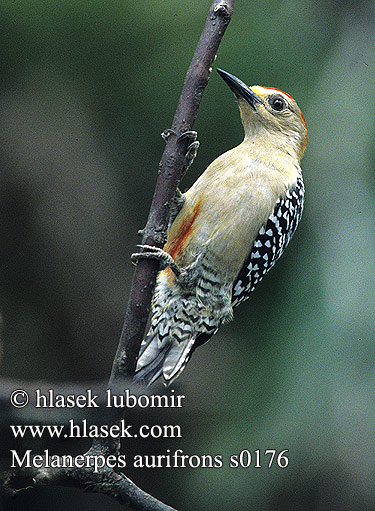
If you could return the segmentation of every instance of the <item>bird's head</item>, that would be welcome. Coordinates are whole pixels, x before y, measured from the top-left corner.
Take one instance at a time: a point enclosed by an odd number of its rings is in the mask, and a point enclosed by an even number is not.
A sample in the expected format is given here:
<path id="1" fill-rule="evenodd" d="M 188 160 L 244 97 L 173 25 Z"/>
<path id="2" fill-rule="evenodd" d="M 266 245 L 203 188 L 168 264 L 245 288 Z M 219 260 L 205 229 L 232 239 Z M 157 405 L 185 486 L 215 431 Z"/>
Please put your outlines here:
<path id="1" fill-rule="evenodd" d="M 245 132 L 245 139 L 259 136 L 264 137 L 264 143 L 269 142 L 291 155 L 301 159 L 306 145 L 307 137 L 307 130 L 304 118 L 296 102 L 290 95 L 275 88 L 256 86 L 250 87 L 236 77 L 220 69 L 216 69 L 220 75 L 229 86 L 236 96 L 238 101 L 243 125 Z"/>

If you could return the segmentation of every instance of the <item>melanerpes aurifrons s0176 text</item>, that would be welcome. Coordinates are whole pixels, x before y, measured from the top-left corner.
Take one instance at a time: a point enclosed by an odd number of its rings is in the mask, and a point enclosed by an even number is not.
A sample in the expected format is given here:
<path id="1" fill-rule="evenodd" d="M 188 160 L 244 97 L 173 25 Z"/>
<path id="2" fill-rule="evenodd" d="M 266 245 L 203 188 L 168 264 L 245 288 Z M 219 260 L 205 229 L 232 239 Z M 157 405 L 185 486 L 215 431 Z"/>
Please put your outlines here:
<path id="1" fill-rule="evenodd" d="M 233 75 L 218 69 L 220 75 L 237 97 L 245 135 L 242 143 L 218 157 L 178 201 L 179 207 L 171 224 L 164 250 L 155 251 L 154 256 L 163 260 L 166 267 L 159 272 L 153 299 L 151 326 L 141 346 L 134 380 L 149 385 L 162 375 L 168 384 L 181 373 L 195 349 L 215 334 L 221 324 L 232 319 L 234 307 L 247 298 L 261 279 L 280 257 L 295 231 L 302 214 L 304 193 L 300 164 L 307 140 L 306 122 L 298 106 L 290 95 L 274 88 L 257 86 L 249 87 Z M 136 254 L 139 258 L 146 254 Z"/>

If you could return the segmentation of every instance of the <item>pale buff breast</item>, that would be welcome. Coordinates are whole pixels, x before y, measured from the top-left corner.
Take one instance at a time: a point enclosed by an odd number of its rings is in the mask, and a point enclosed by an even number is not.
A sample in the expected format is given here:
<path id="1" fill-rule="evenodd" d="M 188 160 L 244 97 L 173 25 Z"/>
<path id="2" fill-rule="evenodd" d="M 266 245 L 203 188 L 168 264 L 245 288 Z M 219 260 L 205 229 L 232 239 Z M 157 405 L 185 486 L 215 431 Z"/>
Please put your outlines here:
<path id="1" fill-rule="evenodd" d="M 265 223 L 273 211 L 276 202 L 297 179 L 298 163 L 283 159 L 283 166 L 275 158 L 276 152 L 273 153 L 273 161 L 268 161 L 263 153 L 261 164 L 255 157 L 257 152 L 253 142 L 244 141 L 241 145 L 217 158 L 207 169 L 190 189 L 184 194 L 185 202 L 183 207 L 172 225 L 165 248 L 174 258 L 179 265 L 183 267 L 191 263 L 201 254 L 230 282 L 236 277 L 248 255 L 261 226 Z"/>

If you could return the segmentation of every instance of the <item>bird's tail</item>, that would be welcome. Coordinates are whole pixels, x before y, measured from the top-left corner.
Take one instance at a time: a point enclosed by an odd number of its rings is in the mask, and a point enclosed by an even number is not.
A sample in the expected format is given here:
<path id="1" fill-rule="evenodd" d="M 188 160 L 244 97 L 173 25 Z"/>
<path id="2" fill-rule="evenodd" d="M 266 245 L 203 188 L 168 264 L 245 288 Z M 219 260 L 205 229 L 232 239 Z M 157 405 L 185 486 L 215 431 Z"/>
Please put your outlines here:
<path id="1" fill-rule="evenodd" d="M 159 336 L 155 333 L 146 336 L 142 344 L 137 364 L 136 373 L 133 380 L 136 383 L 142 383 L 149 387 L 158 377 L 163 376 L 167 386 L 181 373 L 189 360 L 190 359 L 195 341 L 195 336 L 186 336 L 180 339 L 173 338 L 166 342 L 160 345 Z"/>

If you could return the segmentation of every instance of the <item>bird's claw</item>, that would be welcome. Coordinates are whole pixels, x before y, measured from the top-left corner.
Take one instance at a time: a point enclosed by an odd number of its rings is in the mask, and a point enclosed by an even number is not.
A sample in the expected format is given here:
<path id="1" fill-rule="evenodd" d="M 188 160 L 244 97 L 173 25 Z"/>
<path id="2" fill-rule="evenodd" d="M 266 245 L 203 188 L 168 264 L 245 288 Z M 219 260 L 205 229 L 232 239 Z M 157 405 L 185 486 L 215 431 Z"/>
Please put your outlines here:
<path id="1" fill-rule="evenodd" d="M 188 146 L 187 151 L 185 156 L 185 160 L 187 168 L 188 170 L 192 164 L 197 154 L 198 150 L 200 144 L 199 141 L 194 141 Z"/>
<path id="2" fill-rule="evenodd" d="M 187 171 L 192 164 L 197 154 L 198 149 L 200 144 L 197 140 L 197 132 L 192 130 L 187 130 L 178 137 L 178 141 L 183 140 L 187 138 L 190 143 L 187 148 L 185 156 L 186 169 L 185 172 Z"/>
<path id="3" fill-rule="evenodd" d="M 178 141 L 180 141 L 186 138 L 191 142 L 189 143 L 193 143 L 196 141 L 197 137 L 197 132 L 192 130 L 188 130 L 184 132 L 178 137 Z"/>
<path id="4" fill-rule="evenodd" d="M 135 265 L 139 259 L 144 259 L 142 258 L 148 259 L 152 258 L 161 261 L 165 266 L 169 266 L 176 276 L 180 276 L 181 272 L 180 268 L 178 266 L 175 262 L 171 255 L 166 252 L 161 248 L 149 245 L 140 245 L 142 244 L 136 246 L 146 251 L 142 252 L 136 253 L 131 254 L 131 260 Z"/>
<path id="5" fill-rule="evenodd" d="M 170 135 L 174 135 L 177 137 L 177 141 L 180 141 L 186 138 L 188 138 L 191 143 L 195 142 L 197 138 L 197 132 L 192 130 L 188 130 L 179 135 L 174 129 L 170 128 L 167 129 L 165 129 L 161 134 L 161 136 L 166 142 Z"/>
<path id="6" fill-rule="evenodd" d="M 166 129 L 161 133 L 161 136 L 166 143 L 170 135 L 176 135 L 174 136 L 179 137 L 177 132 L 174 130 L 170 128 Z"/>

